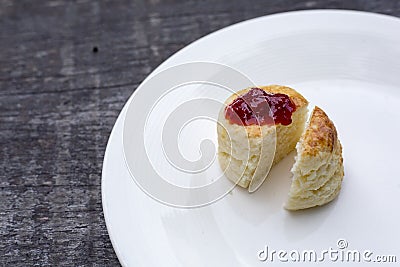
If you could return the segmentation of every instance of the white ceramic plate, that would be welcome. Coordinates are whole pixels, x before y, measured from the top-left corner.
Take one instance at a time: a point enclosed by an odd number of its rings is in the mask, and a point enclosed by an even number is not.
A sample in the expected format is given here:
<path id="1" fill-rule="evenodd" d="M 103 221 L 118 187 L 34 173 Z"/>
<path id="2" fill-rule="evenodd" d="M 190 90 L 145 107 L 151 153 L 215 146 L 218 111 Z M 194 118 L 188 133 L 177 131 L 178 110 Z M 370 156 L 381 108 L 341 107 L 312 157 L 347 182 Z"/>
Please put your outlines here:
<path id="1" fill-rule="evenodd" d="M 102 196 L 105 219 L 112 244 L 121 263 L 125 266 L 261 266 L 281 263 L 277 253 L 282 250 L 281 258 L 290 262 L 305 250 L 314 250 L 320 259 L 325 250 L 338 250 L 339 262 L 346 261 L 346 256 L 341 255 L 355 249 L 361 253 L 362 261 L 366 250 L 373 253 L 365 258 L 374 261 L 394 258 L 378 258 L 379 255 L 395 255 L 400 262 L 400 252 L 398 243 L 400 239 L 399 222 L 400 184 L 398 152 L 400 148 L 400 118 L 398 111 L 400 103 L 400 20 L 389 16 L 349 11 L 321 11 L 317 10 L 285 13 L 254 19 L 231 26 L 202 38 L 175 54 L 158 68 L 155 73 L 180 63 L 196 61 L 211 61 L 228 65 L 244 73 L 257 84 L 282 84 L 294 87 L 313 103 L 322 107 L 336 124 L 344 151 L 345 176 L 342 190 L 338 198 L 326 206 L 298 212 L 288 212 L 282 208 L 290 183 L 290 168 L 294 158 L 292 154 L 272 170 L 271 176 L 256 193 L 250 194 L 238 188 L 215 203 L 201 208 L 187 209 L 175 208 L 159 203 L 139 189 L 129 172 L 124 160 L 123 145 L 123 124 L 129 104 L 136 96 L 140 86 L 129 100 L 120 114 L 111 134 L 105 154 L 102 177 Z M 215 140 L 215 125 L 211 123 L 201 126 L 201 131 L 192 126 L 192 133 L 200 132 Z M 334 252 L 332 261 L 326 253 L 323 262 L 296 262 L 297 266 L 336 265 Z M 262 262 L 258 256 L 265 257 L 265 253 L 258 254 L 267 246 L 269 258 Z M 272 249 L 278 251 L 271 260 Z M 148 99 L 152 104 L 156 99 Z"/>

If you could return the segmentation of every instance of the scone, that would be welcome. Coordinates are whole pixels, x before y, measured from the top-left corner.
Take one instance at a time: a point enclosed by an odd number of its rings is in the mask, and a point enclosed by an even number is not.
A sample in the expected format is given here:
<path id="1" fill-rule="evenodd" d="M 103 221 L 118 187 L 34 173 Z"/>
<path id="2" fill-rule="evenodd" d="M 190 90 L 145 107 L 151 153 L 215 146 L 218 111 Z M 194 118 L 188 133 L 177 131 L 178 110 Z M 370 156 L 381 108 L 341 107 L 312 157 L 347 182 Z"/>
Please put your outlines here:
<path id="1" fill-rule="evenodd" d="M 311 115 L 307 126 L 299 142 L 296 147 L 297 151 L 296 161 L 292 169 L 293 178 L 285 208 L 289 210 L 296 210 L 310 208 L 310 207 L 323 205 L 334 199 L 338 194 L 340 190 L 344 172 L 342 153 L 342 147 L 338 137 L 336 129 L 333 123 L 321 108 L 315 107 Z"/>
<path id="2" fill-rule="evenodd" d="M 247 188 L 251 182 L 264 180 L 272 165 L 276 164 L 294 149 L 303 131 L 307 117 L 307 111 L 308 101 L 292 88 L 276 85 L 271 85 L 254 88 L 248 88 L 238 92 L 227 99 L 224 107 L 219 114 L 217 130 L 218 134 L 218 157 L 220 165 L 226 176 L 232 181 L 242 187 Z"/>

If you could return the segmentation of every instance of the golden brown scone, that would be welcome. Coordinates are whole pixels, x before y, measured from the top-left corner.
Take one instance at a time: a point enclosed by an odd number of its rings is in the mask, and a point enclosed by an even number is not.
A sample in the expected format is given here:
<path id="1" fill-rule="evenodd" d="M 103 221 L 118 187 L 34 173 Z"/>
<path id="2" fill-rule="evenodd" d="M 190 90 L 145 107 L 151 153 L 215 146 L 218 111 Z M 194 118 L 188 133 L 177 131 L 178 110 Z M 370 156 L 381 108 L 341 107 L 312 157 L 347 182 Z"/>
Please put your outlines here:
<path id="1" fill-rule="evenodd" d="M 276 164 L 294 149 L 303 131 L 306 120 L 308 101 L 300 94 L 293 89 L 288 87 L 276 85 L 258 87 L 269 93 L 280 93 L 288 95 L 292 101 L 296 105 L 296 109 L 292 116 L 292 123 L 286 126 L 280 124 L 274 125 L 254 125 L 244 126 L 230 123 L 225 117 L 225 106 L 229 104 L 238 97 L 248 92 L 251 88 L 244 89 L 229 97 L 226 101 L 219 115 L 217 130 L 218 134 L 218 157 L 221 168 L 225 171 L 225 176 L 242 187 L 247 188 L 253 179 L 264 179 L 268 173 L 272 165 Z"/>
<path id="2" fill-rule="evenodd" d="M 284 207 L 289 210 L 298 210 L 326 204 L 335 198 L 338 194 L 340 190 L 344 172 L 342 153 L 342 147 L 338 138 L 337 132 L 333 123 L 321 108 L 315 107 L 311 115 L 307 126 L 297 146 L 297 154 L 296 161 L 292 169 L 293 178 L 287 202 Z"/>

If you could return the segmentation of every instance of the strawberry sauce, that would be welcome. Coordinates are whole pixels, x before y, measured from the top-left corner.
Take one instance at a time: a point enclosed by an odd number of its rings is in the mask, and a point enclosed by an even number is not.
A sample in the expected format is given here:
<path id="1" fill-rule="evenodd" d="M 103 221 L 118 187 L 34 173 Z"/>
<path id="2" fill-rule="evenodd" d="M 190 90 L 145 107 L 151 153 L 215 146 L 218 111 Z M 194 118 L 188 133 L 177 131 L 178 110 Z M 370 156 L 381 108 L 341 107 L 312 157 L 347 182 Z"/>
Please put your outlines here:
<path id="1" fill-rule="evenodd" d="M 296 106 L 288 95 L 279 93 L 275 94 L 268 93 L 260 88 L 251 88 L 248 92 L 232 101 L 232 103 L 227 106 L 225 110 L 225 116 L 231 123 L 245 126 L 252 125 L 272 125 L 276 124 L 289 125 L 292 121 L 292 113 L 296 110 Z"/>

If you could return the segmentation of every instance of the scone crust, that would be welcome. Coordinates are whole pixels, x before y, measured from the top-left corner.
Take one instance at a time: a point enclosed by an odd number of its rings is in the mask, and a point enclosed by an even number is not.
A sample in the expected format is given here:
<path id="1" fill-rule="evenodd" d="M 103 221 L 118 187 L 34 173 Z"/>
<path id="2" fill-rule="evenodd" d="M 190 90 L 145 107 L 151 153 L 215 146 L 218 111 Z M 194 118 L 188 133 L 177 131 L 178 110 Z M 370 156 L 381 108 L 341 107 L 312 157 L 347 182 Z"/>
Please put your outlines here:
<path id="1" fill-rule="evenodd" d="M 308 102 L 303 96 L 293 89 L 289 87 L 280 85 L 270 85 L 266 86 L 262 86 L 258 87 L 260 88 L 267 92 L 272 93 L 278 93 L 285 94 L 289 96 L 296 106 L 296 108 L 300 108 L 308 105 Z"/>
<path id="2" fill-rule="evenodd" d="M 255 86 L 244 89 L 237 92 L 229 97 L 225 102 L 225 106 L 226 106 L 233 102 L 237 98 L 242 95 L 246 93 L 252 88 L 259 88 L 269 93 L 275 93 L 273 94 L 279 93 L 288 95 L 295 105 L 297 109 L 308 106 L 308 102 L 303 96 L 293 89 L 289 87 L 280 85 L 269 85 L 267 86 Z M 258 125 L 250 125 L 246 126 L 238 125 L 240 127 L 245 127 L 249 137 L 260 137 L 263 131 L 265 131 L 271 126 L 267 125 L 260 126 Z"/>
<path id="3" fill-rule="evenodd" d="M 325 152 L 332 153 L 335 149 L 338 144 L 338 140 L 337 131 L 333 123 L 322 109 L 316 106 L 315 107 L 310 118 L 309 124 L 304 135 L 303 146 L 303 150 L 302 152 L 303 156 L 315 156 L 321 152 Z M 337 151 L 340 153 L 342 151 Z"/>

